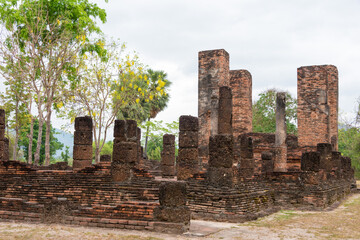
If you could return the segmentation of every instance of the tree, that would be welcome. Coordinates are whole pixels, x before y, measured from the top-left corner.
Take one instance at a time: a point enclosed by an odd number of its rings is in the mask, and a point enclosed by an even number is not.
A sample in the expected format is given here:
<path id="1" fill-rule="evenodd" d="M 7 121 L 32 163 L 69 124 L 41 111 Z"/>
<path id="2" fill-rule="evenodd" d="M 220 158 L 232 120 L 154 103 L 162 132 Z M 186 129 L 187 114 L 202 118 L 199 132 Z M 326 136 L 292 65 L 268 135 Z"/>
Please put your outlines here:
<path id="1" fill-rule="evenodd" d="M 33 97 L 37 106 L 40 133 L 39 138 L 41 137 L 42 126 L 45 120 L 46 124 L 45 149 L 46 165 L 50 164 L 50 135 L 52 110 L 53 106 L 61 96 L 61 91 L 64 86 L 70 83 L 67 81 L 72 79 L 63 78 L 64 71 L 73 71 L 72 63 L 78 53 L 82 53 L 88 49 L 98 49 L 87 43 L 89 33 L 101 33 L 95 22 L 95 18 L 100 18 L 103 23 L 106 19 L 106 15 L 104 10 L 85 0 L 74 1 L 70 0 L 61 1 L 57 0 L 37 0 L 39 1 L 27 0 L 22 1 L 14 0 L 5 0 L 0 3 L 0 15 L 7 31 L 4 38 L 2 49 L 2 58 L 5 62 L 5 66 L 14 73 L 19 71 L 19 75 L 14 79 L 23 79 L 27 85 L 32 87 L 32 91 L 35 93 Z M 37 146 L 35 157 L 35 165 L 39 160 L 39 156 L 40 146 Z M 38 139 L 38 143 L 43 141 Z"/>
<path id="2" fill-rule="evenodd" d="M 74 120 L 76 116 L 85 115 L 91 116 L 93 120 L 93 129 L 95 149 L 95 161 L 99 163 L 100 155 L 105 142 L 100 139 L 106 139 L 108 130 L 115 120 L 116 116 L 130 114 L 136 114 L 141 107 L 141 103 L 153 101 L 155 95 L 160 95 L 163 91 L 163 87 L 157 87 L 153 89 L 149 89 L 150 82 L 148 81 L 147 76 L 144 72 L 144 68 L 136 55 L 132 56 L 128 55 L 122 56 L 125 46 L 114 41 L 107 44 L 104 38 L 95 41 L 95 45 L 99 46 L 104 49 L 101 55 L 91 52 L 84 54 L 77 64 L 77 73 L 78 81 L 73 87 L 69 88 L 63 103 L 68 106 L 62 112 L 66 114 Z"/>
<path id="3" fill-rule="evenodd" d="M 40 152 L 39 164 L 41 165 L 44 163 L 45 159 L 45 139 L 44 135 L 46 134 L 45 131 L 40 131 L 39 128 L 39 121 L 36 119 L 34 122 L 34 137 L 37 138 L 38 134 L 42 134 L 43 135 L 42 140 Z M 64 145 L 58 141 L 58 139 L 54 136 L 56 133 L 55 129 L 51 127 L 50 138 L 50 150 L 51 150 L 50 154 L 51 156 L 55 154 L 57 150 L 58 150 L 62 149 Z M 27 137 L 28 133 L 30 130 L 29 125 L 28 125 L 24 127 L 24 131 L 22 132 L 21 137 L 19 140 L 19 147 L 25 150 L 25 157 L 27 160 L 28 156 L 27 155 L 29 151 L 28 150 L 29 142 L 28 144 L 29 139 Z M 45 129 L 46 127 L 45 125 L 41 126 Z M 35 148 L 35 144 L 34 143 L 33 148 Z M 33 153 L 35 152 L 34 150 Z"/>
<path id="4" fill-rule="evenodd" d="M 260 98 L 254 102 L 253 107 L 253 131 L 255 132 L 274 133 L 276 130 L 276 118 L 275 114 L 276 106 L 276 93 L 280 91 L 275 89 L 271 89 L 266 91 L 259 94 Z M 296 124 L 297 118 L 297 101 L 289 94 L 291 93 L 286 93 L 286 114 L 287 134 L 297 134 L 297 128 Z"/>
<path id="5" fill-rule="evenodd" d="M 70 158 L 71 158 L 69 154 L 69 146 L 66 146 L 65 148 L 65 152 L 61 152 L 61 157 L 62 161 L 66 162 L 67 163 L 68 163 Z"/>

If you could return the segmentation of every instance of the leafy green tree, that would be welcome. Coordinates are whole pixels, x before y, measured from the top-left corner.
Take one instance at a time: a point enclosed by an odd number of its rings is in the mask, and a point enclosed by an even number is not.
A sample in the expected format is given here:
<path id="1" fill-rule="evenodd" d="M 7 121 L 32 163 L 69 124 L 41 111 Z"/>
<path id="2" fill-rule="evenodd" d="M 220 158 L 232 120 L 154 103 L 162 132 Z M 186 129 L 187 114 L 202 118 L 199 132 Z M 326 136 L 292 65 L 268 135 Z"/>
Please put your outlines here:
<path id="1" fill-rule="evenodd" d="M 51 119 L 53 106 L 58 100 L 65 85 L 69 84 L 68 80 L 77 80 L 73 78 L 64 78 L 64 72 L 74 72 L 73 62 L 78 54 L 90 50 L 100 50 L 99 46 L 89 44 L 88 40 L 91 33 L 101 33 L 100 29 L 96 24 L 97 17 L 104 23 L 106 19 L 106 15 L 105 11 L 87 0 L 81 0 L 77 1 L 69 0 L 5 0 L 0 2 L 0 9 L 1 23 L 5 26 L 7 31 L 2 32 L 2 45 L 0 47 L 5 66 L 13 72 L 20 74 L 14 79 L 22 79 L 27 87 L 31 85 L 35 104 L 36 102 L 40 129 L 38 143 L 42 142 L 41 138 L 42 124 L 46 123 L 45 147 L 46 165 L 50 164 L 50 149 Z M 39 156 L 40 146 L 37 146 L 35 156 L 35 165 L 39 160 Z"/>
<path id="2" fill-rule="evenodd" d="M 161 152 L 163 149 L 163 135 L 166 134 L 171 134 L 175 135 L 176 139 L 175 147 L 176 151 L 176 155 L 177 155 L 178 147 L 178 143 L 177 145 L 178 139 L 178 134 L 179 122 L 175 121 L 171 123 L 163 123 L 163 121 L 148 121 L 139 126 L 144 130 L 150 129 L 149 130 L 148 137 L 148 141 L 147 156 L 149 159 L 161 161 Z M 144 144 L 146 140 L 146 136 L 142 136 L 142 144 Z"/>
<path id="3" fill-rule="evenodd" d="M 105 50 L 103 55 L 101 56 L 92 52 L 83 55 L 78 63 L 78 83 L 73 87 L 69 88 L 62 103 L 58 102 L 58 110 L 64 105 L 68 105 L 61 111 L 73 120 L 80 115 L 88 115 L 92 117 L 93 121 L 93 129 L 95 149 L 95 162 L 99 162 L 100 158 L 100 154 L 105 143 L 102 139 L 106 139 L 109 127 L 113 124 L 117 116 L 124 116 L 132 110 L 136 111 L 141 108 L 141 102 L 151 103 L 155 98 L 154 96 L 160 95 L 165 92 L 161 84 L 153 89 L 149 89 L 150 82 L 145 74 L 143 65 L 139 60 L 137 56 L 123 55 L 122 57 L 125 46 L 116 42 L 112 42 L 106 43 L 105 39 L 98 39 L 95 45 L 99 45 Z"/>
<path id="4" fill-rule="evenodd" d="M 111 155 L 112 157 L 113 147 L 113 141 L 108 141 L 103 144 L 103 148 L 101 149 L 100 156 L 103 155 Z M 95 143 L 93 143 L 93 156 L 95 160 L 96 147 Z M 105 141 L 102 139 L 100 143 L 101 144 Z"/>
<path id="5" fill-rule="evenodd" d="M 275 114 L 276 106 L 276 93 L 280 91 L 275 89 L 271 89 L 266 91 L 259 94 L 260 98 L 254 102 L 253 107 L 253 132 L 275 133 L 276 129 L 276 118 Z M 287 134 L 297 134 L 297 127 L 296 123 L 297 119 L 297 103 L 296 99 L 291 96 L 290 93 L 286 93 L 286 114 Z"/>
<path id="6" fill-rule="evenodd" d="M 52 156 L 57 152 L 55 151 L 62 149 L 64 145 L 58 141 L 58 140 L 54 135 L 56 134 L 56 130 L 53 128 L 51 128 L 50 140 L 51 152 L 50 151 L 51 156 L 51 160 L 55 160 Z M 27 149 L 29 145 L 28 140 L 29 142 L 28 134 L 30 130 L 28 125 L 27 124 L 22 132 L 21 136 L 19 140 L 19 147 L 25 150 L 25 159 L 29 159 L 27 155 L 29 151 Z M 39 164 L 42 165 L 45 163 L 45 139 L 44 134 L 45 136 L 45 131 L 41 131 L 42 135 L 43 134 L 41 147 L 40 154 L 40 159 Z M 37 135 L 40 133 L 39 128 L 39 121 L 36 119 L 34 122 L 34 137 L 33 141 L 36 141 Z M 33 144 L 33 148 L 35 148 L 36 144 Z M 43 129 L 47 126 L 43 125 Z M 33 153 L 35 152 L 34 150 Z"/>

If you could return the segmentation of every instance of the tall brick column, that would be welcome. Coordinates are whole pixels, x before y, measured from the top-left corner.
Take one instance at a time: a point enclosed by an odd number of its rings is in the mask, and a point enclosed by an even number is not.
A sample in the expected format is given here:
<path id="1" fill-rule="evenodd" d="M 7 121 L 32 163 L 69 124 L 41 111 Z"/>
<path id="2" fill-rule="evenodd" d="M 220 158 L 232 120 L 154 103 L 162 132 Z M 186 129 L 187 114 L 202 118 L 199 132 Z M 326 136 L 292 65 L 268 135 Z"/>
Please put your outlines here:
<path id="1" fill-rule="evenodd" d="M 287 150 L 286 139 L 287 135 L 286 122 L 286 114 L 285 110 L 286 106 L 286 93 L 284 92 L 279 92 L 276 96 L 276 125 L 275 142 L 274 171 L 277 172 L 286 172 L 287 170 Z"/>
<path id="2" fill-rule="evenodd" d="M 6 161 L 6 151 L 5 134 L 5 110 L 1 109 L 0 110 L 0 161 Z"/>
<path id="3" fill-rule="evenodd" d="M 252 77 L 250 73 L 246 70 L 230 70 L 230 83 L 232 91 L 233 105 L 233 112 L 232 110 L 233 117 L 232 124 L 233 130 L 233 134 L 235 138 L 242 134 L 252 132 Z"/>
<path id="4" fill-rule="evenodd" d="M 199 166 L 198 143 L 199 127 L 199 123 L 198 118 L 191 116 L 180 116 L 179 123 L 179 150 L 177 160 L 177 180 L 185 180 L 192 177 L 196 173 L 198 172 Z"/>
<path id="5" fill-rule="evenodd" d="M 198 90 L 198 114 L 200 127 L 199 138 L 199 155 L 202 162 L 207 164 L 209 151 L 208 152 L 209 137 L 218 134 L 218 120 L 219 98 L 219 87 L 224 86 L 229 86 L 229 55 L 223 48 L 218 50 L 212 50 L 199 52 L 199 71 L 198 75 L 199 79 Z"/>
<path id="6" fill-rule="evenodd" d="M 209 158 L 208 177 L 208 181 L 211 185 L 220 187 L 225 186 L 231 187 L 233 182 L 233 172 L 232 168 L 234 155 L 233 154 L 233 149 L 234 143 L 233 136 L 229 134 L 221 134 L 210 137 L 209 150 L 210 153 Z"/>
<path id="7" fill-rule="evenodd" d="M 157 231 L 172 233 L 181 233 L 185 232 L 189 230 L 190 222 L 190 209 L 186 205 L 187 201 L 186 184 L 183 182 L 164 182 L 160 184 L 159 191 L 159 200 L 160 206 L 154 209 L 154 217 L 160 222 L 154 222 L 154 229 Z"/>
<path id="8" fill-rule="evenodd" d="M 92 132 L 93 124 L 92 119 L 89 115 L 84 117 L 77 117 L 75 120 L 74 144 L 73 151 L 73 169 L 76 170 L 84 168 L 90 166 L 92 163 L 92 155 L 93 151 L 92 146 Z"/>
<path id="9" fill-rule="evenodd" d="M 338 149 L 338 72 L 336 67 L 331 65 L 323 65 L 321 66 L 310 66 L 298 68 L 298 138 L 299 146 L 315 146 L 319 143 L 331 143 L 334 151 Z"/>
<path id="10" fill-rule="evenodd" d="M 132 176 L 132 169 L 135 165 L 138 160 L 138 134 L 137 125 L 136 121 L 132 120 L 115 120 L 114 133 L 114 139 L 112 160 L 111 171 L 112 177 L 114 181 L 120 182 L 130 180 Z"/>
<path id="11" fill-rule="evenodd" d="M 161 154 L 161 168 L 162 176 L 165 177 L 174 177 L 175 175 L 175 135 L 167 134 L 166 133 L 163 137 L 163 150 Z"/>

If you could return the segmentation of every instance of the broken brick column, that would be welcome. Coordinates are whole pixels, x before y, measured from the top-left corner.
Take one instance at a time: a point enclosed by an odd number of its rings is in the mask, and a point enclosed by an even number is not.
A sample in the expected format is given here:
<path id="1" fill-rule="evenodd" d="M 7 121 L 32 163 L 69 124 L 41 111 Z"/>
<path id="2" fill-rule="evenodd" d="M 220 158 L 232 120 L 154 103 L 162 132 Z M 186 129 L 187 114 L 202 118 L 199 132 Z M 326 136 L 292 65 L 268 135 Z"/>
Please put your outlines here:
<path id="1" fill-rule="evenodd" d="M 174 177 L 175 175 L 175 135 L 167 134 L 166 133 L 163 137 L 163 150 L 161 153 L 161 172 L 163 177 Z"/>
<path id="2" fill-rule="evenodd" d="M 185 180 L 191 178 L 194 174 L 198 172 L 199 168 L 198 142 L 199 130 L 199 122 L 197 117 L 189 116 L 180 116 L 179 123 L 179 150 L 177 160 L 177 180 Z"/>
<path id="3" fill-rule="evenodd" d="M 287 150 L 286 139 L 287 135 L 286 122 L 286 114 L 285 110 L 286 106 L 286 93 L 284 92 L 278 92 L 276 96 L 276 125 L 275 142 L 275 146 L 274 150 L 275 154 L 274 163 L 274 172 L 286 172 L 287 170 Z"/>
<path id="4" fill-rule="evenodd" d="M 162 182 L 159 187 L 159 200 L 160 206 L 154 209 L 154 218 L 160 222 L 154 222 L 154 227 L 155 231 L 180 234 L 185 232 L 189 230 L 190 222 L 190 209 L 186 205 L 187 201 L 187 197 L 186 184 L 183 182 Z"/>
<path id="5" fill-rule="evenodd" d="M 223 86 L 230 86 L 229 75 L 229 54 L 223 49 L 219 49 L 217 50 L 203 51 L 199 52 L 199 71 L 198 76 L 199 80 L 198 89 L 198 113 L 200 129 L 199 136 L 199 155 L 201 162 L 206 164 L 208 161 L 209 147 L 209 137 L 218 134 L 218 120 L 219 98 L 219 88 Z"/>
<path id="6" fill-rule="evenodd" d="M 138 160 L 138 140 L 137 133 L 138 135 L 137 125 L 136 121 L 132 120 L 115 120 L 114 131 L 114 137 L 113 150 L 111 170 L 113 181 L 120 182 L 127 181 L 131 179 L 132 175 L 132 169 L 135 165 Z"/>
<path id="7" fill-rule="evenodd" d="M 297 72 L 298 78 L 298 108 L 297 112 L 298 118 L 298 142 L 300 147 L 315 146 L 319 143 L 332 143 L 333 150 L 337 151 L 338 147 L 338 72 L 336 67 L 331 65 L 323 65 L 321 66 L 312 66 L 300 67 Z"/>
<path id="8" fill-rule="evenodd" d="M 208 181 L 210 185 L 219 187 L 226 186 L 231 187 L 233 182 L 233 172 L 232 168 L 234 155 L 233 154 L 233 147 L 234 145 L 233 136 L 229 134 L 218 134 L 220 135 L 211 136 L 209 146 L 209 154 Z"/>
<path id="9" fill-rule="evenodd" d="M 84 117 L 77 117 L 75 120 L 74 144 L 73 151 L 73 169 L 78 170 L 90 166 L 92 163 L 92 156 L 93 152 L 92 143 L 92 134 L 93 124 L 92 119 L 89 115 Z"/>
<path id="10" fill-rule="evenodd" d="M 239 170 L 239 174 L 240 178 L 249 179 L 253 178 L 254 174 L 255 163 L 254 159 L 253 148 L 253 143 L 252 138 L 247 136 L 244 134 L 245 135 L 241 135 L 238 137 L 238 141 L 240 144 L 240 155 Z"/>
<path id="11" fill-rule="evenodd" d="M 143 165 L 142 149 L 141 142 L 141 128 L 137 127 L 137 137 L 138 153 L 138 157 L 137 164 L 139 165 Z"/>

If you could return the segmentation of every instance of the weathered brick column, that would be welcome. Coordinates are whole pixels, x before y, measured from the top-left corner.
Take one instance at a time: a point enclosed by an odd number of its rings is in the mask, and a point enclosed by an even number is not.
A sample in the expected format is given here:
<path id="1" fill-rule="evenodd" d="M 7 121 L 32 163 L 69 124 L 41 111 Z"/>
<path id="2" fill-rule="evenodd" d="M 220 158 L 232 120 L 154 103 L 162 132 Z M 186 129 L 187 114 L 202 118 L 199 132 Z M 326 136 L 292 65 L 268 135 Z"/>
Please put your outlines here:
<path id="1" fill-rule="evenodd" d="M 163 150 L 161 153 L 161 168 L 162 176 L 165 177 L 174 177 L 175 175 L 175 135 L 167 134 L 166 133 L 163 137 Z"/>
<path id="2" fill-rule="evenodd" d="M 334 151 L 338 150 L 338 72 L 336 67 L 331 65 L 324 65 L 320 66 L 314 66 L 300 67 L 297 72 L 298 76 L 298 141 L 300 147 L 311 146 L 315 146 L 319 143 L 331 143 Z"/>
<path id="3" fill-rule="evenodd" d="M 73 169 L 78 170 L 90 166 L 92 163 L 92 155 L 93 151 L 92 146 L 92 134 L 93 124 L 92 119 L 89 115 L 84 117 L 77 117 L 75 120 L 74 144 L 73 151 Z"/>
<path id="4" fill-rule="evenodd" d="M 274 166 L 274 172 L 286 172 L 287 170 L 287 150 L 286 139 L 287 135 L 286 122 L 286 114 L 285 110 L 286 106 L 286 93 L 284 92 L 279 92 L 276 96 L 276 125 L 275 142 L 275 146 L 274 153 L 275 151 Z"/>
<path id="5" fill-rule="evenodd" d="M 155 219 L 162 222 L 155 222 L 154 227 L 155 231 L 158 231 L 170 233 L 177 233 L 177 234 L 185 232 L 189 230 L 190 222 L 190 209 L 186 206 L 187 200 L 186 184 L 183 182 L 164 182 L 160 184 L 159 191 L 159 200 L 160 206 L 154 209 L 154 215 Z"/>
<path id="6" fill-rule="evenodd" d="M 245 135 L 240 135 L 238 138 L 238 142 L 240 142 L 240 155 L 239 170 L 239 174 L 241 178 L 247 179 L 251 179 L 254 175 L 255 161 L 254 162 L 253 145 L 252 138 Z"/>
<path id="7" fill-rule="evenodd" d="M 233 154 L 233 147 L 234 145 L 233 136 L 229 134 L 223 134 L 210 137 L 209 150 L 209 158 L 208 177 L 208 181 L 211 185 L 220 187 L 225 186 L 231 187 L 233 182 L 233 172 L 232 168 L 234 155 Z"/>
<path id="8" fill-rule="evenodd" d="M 232 92 L 230 87 L 224 86 L 220 88 L 219 104 L 218 117 L 219 115 L 218 124 L 218 134 L 232 134 Z"/>
<path id="9" fill-rule="evenodd" d="M 141 146 L 141 128 L 137 127 L 137 137 L 138 153 L 138 157 L 137 164 L 142 165 L 143 163 L 142 151 Z"/>
<path id="10" fill-rule="evenodd" d="M 232 91 L 232 99 L 233 109 L 232 113 L 233 117 L 232 124 L 234 138 L 236 138 L 240 135 L 246 133 L 252 132 L 252 77 L 250 73 L 246 70 L 230 70 L 230 83 Z"/>
<path id="11" fill-rule="evenodd" d="M 114 139 L 112 160 L 111 171 L 112 177 L 114 181 L 123 182 L 131 179 L 132 175 L 132 169 L 135 165 L 138 160 L 138 140 L 137 133 L 138 135 L 137 125 L 136 121 L 132 120 L 115 120 L 114 133 Z"/>
<path id="12" fill-rule="evenodd" d="M 224 86 L 230 86 L 229 75 L 229 55 L 223 48 L 218 50 L 212 50 L 199 52 L 199 71 L 198 75 L 199 79 L 198 96 L 198 114 L 200 127 L 199 138 L 199 155 L 202 162 L 207 164 L 209 151 L 208 152 L 209 137 L 218 134 L 218 120 L 219 98 L 219 87 Z"/>
<path id="13" fill-rule="evenodd" d="M 198 142 L 199 127 L 199 123 L 198 118 L 191 116 L 180 116 L 179 123 L 179 150 L 177 160 L 177 180 L 185 180 L 192 177 L 196 173 L 198 172 L 199 168 Z"/>

